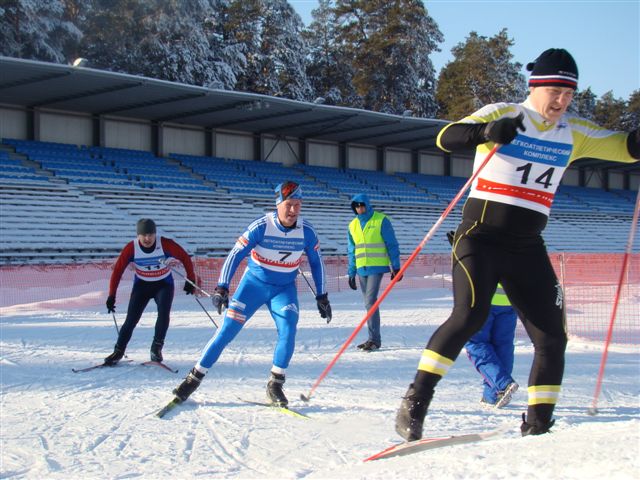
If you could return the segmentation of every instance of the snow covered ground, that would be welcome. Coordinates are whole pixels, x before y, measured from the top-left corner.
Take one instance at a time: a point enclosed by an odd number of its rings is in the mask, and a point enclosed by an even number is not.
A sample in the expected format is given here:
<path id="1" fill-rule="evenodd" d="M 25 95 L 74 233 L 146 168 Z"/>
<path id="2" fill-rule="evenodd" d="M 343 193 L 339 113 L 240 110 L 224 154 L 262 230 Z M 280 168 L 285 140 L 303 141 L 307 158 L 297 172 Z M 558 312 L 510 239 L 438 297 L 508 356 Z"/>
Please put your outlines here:
<path id="1" fill-rule="evenodd" d="M 425 436 L 466 433 L 505 427 L 509 431 L 495 440 L 438 449 L 404 457 L 365 463 L 361 460 L 401 439 L 394 433 L 394 417 L 401 398 L 414 374 L 420 354 L 433 329 L 449 314 L 451 299 L 449 290 L 396 290 L 382 303 L 383 349 L 373 353 L 359 352 L 351 345 L 315 392 L 308 406 L 297 398 L 307 392 L 364 315 L 360 292 L 343 292 L 331 295 L 335 319 L 329 326 L 318 316 L 312 296 L 301 294 L 302 311 L 296 352 L 287 374 L 286 391 L 293 406 L 308 414 L 312 420 L 292 418 L 271 409 L 245 404 L 239 398 L 263 400 L 276 335 L 271 319 L 261 309 L 224 353 L 190 400 L 163 420 L 153 414 L 172 397 L 171 390 L 184 378 L 215 329 L 194 298 L 177 293 L 165 351 L 165 361 L 181 371 L 176 375 L 158 368 L 138 365 L 147 359 L 155 315 L 151 306 L 134 333 L 127 354 L 134 361 L 114 368 L 74 374 L 71 369 L 98 362 L 111 351 L 116 336 L 112 317 L 106 314 L 99 295 L 99 306 L 65 308 L 65 301 L 0 309 L 1 436 L 0 478 L 57 479 L 79 478 L 88 479 L 197 479 L 514 479 L 640 479 L 640 364 L 637 346 L 611 346 L 597 416 L 589 416 L 603 345 L 572 340 L 568 347 L 565 379 L 552 434 L 522 438 L 519 433 L 520 416 L 526 409 L 526 382 L 532 356 L 530 341 L 520 338 L 516 344 L 515 377 L 523 387 L 504 410 L 488 410 L 480 407 L 481 381 L 463 353 L 447 376 L 440 384 L 425 423 Z M 117 319 L 121 324 L 126 303 L 119 303 Z"/>

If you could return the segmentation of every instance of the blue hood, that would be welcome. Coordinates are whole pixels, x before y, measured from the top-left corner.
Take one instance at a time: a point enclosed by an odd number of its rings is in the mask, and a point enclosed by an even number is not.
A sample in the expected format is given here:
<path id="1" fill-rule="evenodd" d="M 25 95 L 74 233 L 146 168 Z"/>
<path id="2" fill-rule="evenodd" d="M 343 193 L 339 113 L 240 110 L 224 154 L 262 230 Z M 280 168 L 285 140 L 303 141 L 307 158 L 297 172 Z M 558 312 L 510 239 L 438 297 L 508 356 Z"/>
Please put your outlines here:
<path id="1" fill-rule="evenodd" d="M 374 212 L 372 207 L 368 196 L 364 193 L 360 193 L 353 196 L 351 200 L 351 208 L 363 225 L 370 219 Z M 364 214 L 358 215 L 353 204 L 356 203 L 365 203 L 366 208 Z"/>

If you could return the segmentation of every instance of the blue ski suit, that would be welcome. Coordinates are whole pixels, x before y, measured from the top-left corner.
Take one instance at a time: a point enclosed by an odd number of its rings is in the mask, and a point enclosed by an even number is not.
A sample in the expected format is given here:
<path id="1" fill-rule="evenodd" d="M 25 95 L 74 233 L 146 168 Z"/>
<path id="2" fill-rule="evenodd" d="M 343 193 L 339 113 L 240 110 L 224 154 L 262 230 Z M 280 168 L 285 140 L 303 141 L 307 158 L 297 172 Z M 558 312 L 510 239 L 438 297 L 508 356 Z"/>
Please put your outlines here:
<path id="1" fill-rule="evenodd" d="M 483 327 L 469 339 L 465 345 L 468 358 L 483 378 L 483 401 L 492 405 L 496 403 L 499 392 L 504 391 L 508 385 L 514 381 L 511 375 L 513 370 L 514 358 L 514 343 L 517 314 L 509 302 L 502 287 L 499 283 L 493 298 L 488 317 Z"/>
<path id="2" fill-rule="evenodd" d="M 218 285 L 228 288 L 235 272 L 243 259 L 249 255 L 247 267 L 225 313 L 222 326 L 205 346 L 197 367 L 208 369 L 216 362 L 224 349 L 235 337 L 246 323 L 262 305 L 266 306 L 275 322 L 278 334 L 278 338 L 273 357 L 273 365 L 283 370 L 287 368 L 294 352 L 296 331 L 299 317 L 299 305 L 295 280 L 298 274 L 302 253 L 306 254 L 318 294 L 326 293 L 325 272 L 319 248 L 319 241 L 313 226 L 299 216 L 296 225 L 290 228 L 285 227 L 280 223 L 276 212 L 271 212 L 251 223 L 247 229 L 238 239 L 234 247 L 227 256 L 219 276 Z"/>

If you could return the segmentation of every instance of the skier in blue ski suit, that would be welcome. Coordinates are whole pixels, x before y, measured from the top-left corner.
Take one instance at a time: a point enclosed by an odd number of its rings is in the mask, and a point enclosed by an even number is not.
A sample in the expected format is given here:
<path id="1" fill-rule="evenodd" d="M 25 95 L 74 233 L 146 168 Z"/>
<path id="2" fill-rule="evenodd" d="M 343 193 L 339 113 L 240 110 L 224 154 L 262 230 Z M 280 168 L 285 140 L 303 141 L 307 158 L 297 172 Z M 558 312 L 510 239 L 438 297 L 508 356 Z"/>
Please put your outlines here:
<path id="1" fill-rule="evenodd" d="M 484 326 L 469 339 L 465 345 L 466 352 L 469 359 L 478 372 L 482 375 L 484 388 L 481 402 L 499 408 L 506 406 L 510 401 L 512 396 L 517 390 L 519 386 L 512 377 L 514 358 L 514 343 L 517 315 L 502 287 L 499 283 L 492 299 L 489 314 Z"/>
<path id="2" fill-rule="evenodd" d="M 299 317 L 299 305 L 295 280 L 302 260 L 302 253 L 306 254 L 311 270 L 317 293 L 316 299 L 319 313 L 329 323 L 331 319 L 331 309 L 326 290 L 325 271 L 320 253 L 318 237 L 312 225 L 299 216 L 302 200 L 302 191 L 297 183 L 289 181 L 277 186 L 275 191 L 277 211 L 268 213 L 250 224 L 245 232 L 240 236 L 224 262 L 212 300 L 219 314 L 226 307 L 222 326 L 205 346 L 200 359 L 182 383 L 172 392 L 183 402 L 199 385 L 203 377 L 218 359 L 224 349 L 235 337 L 246 323 L 262 305 L 267 307 L 276 324 L 278 339 L 274 353 L 270 379 L 267 386 L 267 396 L 277 406 L 286 406 L 288 402 L 282 389 L 285 379 L 285 373 L 294 352 L 296 330 Z M 249 255 L 247 267 L 231 300 L 227 297 L 229 286 L 239 264 Z"/>

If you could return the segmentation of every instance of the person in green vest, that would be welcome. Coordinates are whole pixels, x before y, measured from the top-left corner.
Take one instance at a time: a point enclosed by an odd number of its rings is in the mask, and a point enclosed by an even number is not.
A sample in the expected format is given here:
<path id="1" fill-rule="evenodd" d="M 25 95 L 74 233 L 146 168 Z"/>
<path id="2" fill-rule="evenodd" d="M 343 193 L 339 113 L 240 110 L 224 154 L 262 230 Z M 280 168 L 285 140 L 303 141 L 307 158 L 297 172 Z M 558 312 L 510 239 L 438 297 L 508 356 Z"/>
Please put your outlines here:
<path id="1" fill-rule="evenodd" d="M 348 282 L 351 289 L 357 290 L 356 280 L 357 276 L 364 299 L 365 307 L 367 311 L 376 303 L 381 282 L 385 273 L 391 272 L 391 279 L 395 278 L 400 269 L 400 261 L 399 246 L 390 219 L 385 215 L 373 209 L 366 194 L 358 194 L 352 197 L 351 206 L 356 216 L 350 223 L 348 229 Z M 379 349 L 381 345 L 380 320 L 379 308 L 368 318 L 368 340 L 356 347 L 361 350 L 371 352 Z M 399 277 L 397 282 L 403 278 Z"/>
<path id="2" fill-rule="evenodd" d="M 508 404 L 519 386 L 512 376 L 514 360 L 514 344 L 517 315 L 500 283 L 498 283 L 496 292 L 492 298 L 489 314 L 484 326 L 467 341 L 465 347 L 468 358 L 483 378 L 484 388 L 481 403 L 498 408 L 502 408 Z"/>

